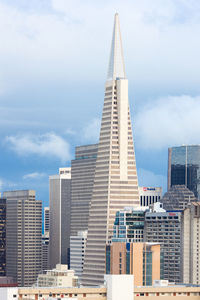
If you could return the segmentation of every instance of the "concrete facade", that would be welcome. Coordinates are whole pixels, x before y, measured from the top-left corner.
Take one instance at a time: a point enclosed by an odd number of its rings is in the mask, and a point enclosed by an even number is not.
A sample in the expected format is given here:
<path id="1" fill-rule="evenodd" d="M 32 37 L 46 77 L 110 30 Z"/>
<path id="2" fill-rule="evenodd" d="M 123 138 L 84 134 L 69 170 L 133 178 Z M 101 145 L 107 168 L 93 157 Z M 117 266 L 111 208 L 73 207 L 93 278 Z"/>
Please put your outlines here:
<path id="1" fill-rule="evenodd" d="M 39 272 L 41 271 L 42 265 L 42 259 L 41 255 L 42 251 L 41 247 L 42 245 L 41 241 L 42 235 L 42 201 L 35 200 L 35 191 L 31 190 L 23 190 L 21 191 L 14 191 L 4 192 L 3 195 L 6 199 L 7 205 L 6 230 L 6 266 L 7 276 L 13 277 L 14 282 L 17 282 L 19 286 L 30 286 L 35 283 Z"/>
<path id="2" fill-rule="evenodd" d="M 49 268 L 52 269 L 56 267 L 56 264 L 69 264 L 69 258 L 70 236 L 70 218 L 71 196 L 71 168 L 59 168 L 59 175 L 54 175 L 49 177 L 49 188 L 50 222 L 50 230 L 49 253 Z"/>
<path id="3" fill-rule="evenodd" d="M 70 268 L 75 271 L 75 273 L 78 277 L 79 283 L 81 283 L 84 262 L 86 245 L 87 237 L 87 231 L 79 231 L 77 235 L 75 236 L 70 236 Z"/>
<path id="4" fill-rule="evenodd" d="M 0 198 L 0 276 L 6 276 L 6 199 Z"/>
<path id="5" fill-rule="evenodd" d="M 154 203 L 159 202 L 162 197 L 162 187 L 139 187 L 140 205 L 141 206 L 149 206 L 153 204 Z"/>
<path id="6" fill-rule="evenodd" d="M 200 202 L 193 202 L 184 210 L 182 220 L 182 264 L 181 262 L 182 270 L 182 281 L 185 283 L 196 284 L 200 284 Z"/>

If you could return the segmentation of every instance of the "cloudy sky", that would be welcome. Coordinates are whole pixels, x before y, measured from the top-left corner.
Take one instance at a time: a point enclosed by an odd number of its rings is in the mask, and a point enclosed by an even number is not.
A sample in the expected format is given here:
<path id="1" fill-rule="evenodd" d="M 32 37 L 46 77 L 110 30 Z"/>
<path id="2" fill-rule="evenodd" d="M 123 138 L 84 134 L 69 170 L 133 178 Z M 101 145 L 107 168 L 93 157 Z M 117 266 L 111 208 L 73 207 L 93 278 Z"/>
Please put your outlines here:
<path id="1" fill-rule="evenodd" d="M 200 27 L 200 0 L 109 0 L 105 1 L 77 0 L 0 0 L 0 169 L 0 191 L 27 188 L 36 190 L 38 199 L 43 200 L 44 205 L 48 205 L 48 176 L 57 173 L 59 167 L 69 166 L 74 154 L 74 146 L 98 142 L 100 119 L 103 105 L 104 89 L 111 41 L 114 13 L 119 12 L 127 76 L 129 80 L 129 98 L 133 125 L 139 183 L 146 186 L 162 186 L 166 191 L 167 177 L 167 151 L 169 146 L 200 143 Z"/>

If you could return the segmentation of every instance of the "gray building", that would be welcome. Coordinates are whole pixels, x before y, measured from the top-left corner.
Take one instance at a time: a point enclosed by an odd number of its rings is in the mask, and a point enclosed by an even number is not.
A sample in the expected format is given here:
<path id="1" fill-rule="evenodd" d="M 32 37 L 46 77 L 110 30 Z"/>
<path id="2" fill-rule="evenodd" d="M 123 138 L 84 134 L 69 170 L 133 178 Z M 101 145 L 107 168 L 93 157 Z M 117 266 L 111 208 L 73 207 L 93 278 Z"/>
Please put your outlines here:
<path id="1" fill-rule="evenodd" d="M 159 243 L 161 247 L 161 279 L 167 280 L 177 283 L 181 282 L 181 212 L 146 212 L 145 219 L 145 241 L 148 242 Z"/>
<path id="2" fill-rule="evenodd" d="M 18 283 L 19 286 L 30 286 L 36 282 L 38 274 L 41 270 L 41 255 L 42 219 L 42 201 L 36 201 L 35 196 L 35 191 L 31 190 L 23 190 L 19 191 L 9 191 L 3 193 L 3 197 L 6 198 L 7 205 L 6 206 L 6 269 L 8 277 L 13 277 L 14 281 Z"/>
<path id="3" fill-rule="evenodd" d="M 163 204 L 163 208 L 168 211 L 178 210 L 181 211 L 185 209 L 188 205 L 191 201 L 192 202 L 196 201 L 196 199 L 193 192 L 188 189 L 185 185 L 174 185 L 166 192 L 160 202 L 164 203 Z"/>
<path id="4" fill-rule="evenodd" d="M 141 206 L 149 206 L 157 202 L 159 202 L 162 197 L 162 187 L 139 187 L 140 205 Z"/>
<path id="5" fill-rule="evenodd" d="M 168 189 L 174 185 L 184 185 L 193 192 L 196 198 L 200 199 L 200 145 L 184 145 L 186 146 L 174 147 L 168 149 Z"/>
<path id="6" fill-rule="evenodd" d="M 88 229 L 88 225 L 89 209 L 91 201 L 94 180 L 94 176 L 96 161 L 98 146 L 98 144 L 94 144 L 92 145 L 88 145 L 76 147 L 75 154 L 75 159 L 71 163 L 71 236 L 76 236 L 79 231 L 84 231 Z"/>
<path id="7" fill-rule="evenodd" d="M 69 264 L 69 258 L 70 236 L 70 217 L 71 195 L 71 168 L 59 168 L 59 175 L 54 175 L 49 177 L 49 194 L 50 216 L 50 230 L 49 253 L 49 265 L 50 269 L 56 268 L 56 264 Z"/>
<path id="8" fill-rule="evenodd" d="M 6 199 L 0 198 L 0 277 L 2 276 L 6 276 Z"/>

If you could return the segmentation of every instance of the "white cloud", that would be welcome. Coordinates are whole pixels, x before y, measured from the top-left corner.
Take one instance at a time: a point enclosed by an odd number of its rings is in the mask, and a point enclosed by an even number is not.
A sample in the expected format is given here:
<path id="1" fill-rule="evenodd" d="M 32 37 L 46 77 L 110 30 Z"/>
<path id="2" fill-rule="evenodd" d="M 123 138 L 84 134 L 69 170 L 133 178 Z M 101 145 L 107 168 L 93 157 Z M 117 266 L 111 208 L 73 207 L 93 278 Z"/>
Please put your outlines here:
<path id="1" fill-rule="evenodd" d="M 87 124 L 85 128 L 83 128 L 82 133 L 82 139 L 85 141 L 93 143 L 97 143 L 99 138 L 100 132 L 100 130 L 101 120 L 97 118 L 93 118 L 90 123 Z"/>
<path id="2" fill-rule="evenodd" d="M 34 173 L 25 174 L 23 177 L 23 179 L 41 179 L 39 178 L 43 177 L 47 175 L 44 173 L 36 172 L 32 172 Z"/>
<path id="3" fill-rule="evenodd" d="M 38 155 L 44 157 L 54 157 L 59 159 L 63 162 L 65 162 L 71 158 L 70 155 L 70 149 L 68 142 L 61 137 L 53 133 L 45 133 L 47 134 L 39 135 L 32 135 L 14 136 L 10 136 L 6 137 L 6 141 L 9 145 L 17 154 L 22 156 L 29 155 Z"/>
<path id="4" fill-rule="evenodd" d="M 183 96 L 176 97 L 170 96 L 155 100 L 143 106 L 139 112 L 136 115 L 134 119 L 134 125 L 135 139 L 138 147 L 145 149 L 160 149 L 172 146 L 187 144 L 200 144 L 199 129 L 200 131 L 200 96 L 195 97 L 183 95 Z"/>
<path id="5" fill-rule="evenodd" d="M 148 170 L 143 169 L 139 169 L 138 172 L 138 174 L 139 186 L 156 187 L 162 187 L 164 192 L 166 191 L 167 187 L 167 177 L 164 176 L 159 174 L 156 174 Z"/>

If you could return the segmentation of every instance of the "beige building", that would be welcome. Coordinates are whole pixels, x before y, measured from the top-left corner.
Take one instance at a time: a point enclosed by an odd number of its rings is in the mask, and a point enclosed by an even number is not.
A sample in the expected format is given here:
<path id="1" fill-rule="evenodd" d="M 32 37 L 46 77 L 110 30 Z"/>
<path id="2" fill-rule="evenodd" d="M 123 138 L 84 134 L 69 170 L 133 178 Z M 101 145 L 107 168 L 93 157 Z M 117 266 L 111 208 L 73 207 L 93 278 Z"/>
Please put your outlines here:
<path id="1" fill-rule="evenodd" d="M 14 282 L 18 282 L 18 286 L 30 286 L 36 282 L 39 273 L 42 267 L 42 239 L 42 202 L 35 199 L 35 190 L 20 190 L 18 191 L 12 191 L 4 192 L 2 196 L 7 199 L 6 204 L 6 214 L 7 212 L 6 221 L 6 268 L 7 276 L 13 277 Z"/>
<path id="2" fill-rule="evenodd" d="M 105 87 L 105 94 L 101 128 L 97 156 L 95 173 L 93 190 L 89 215 L 87 245 L 83 273 L 83 285 L 97 285 L 103 283 L 103 277 L 105 270 L 105 246 L 112 237 L 114 220 L 116 212 L 127 206 L 139 206 L 139 201 L 138 182 L 137 175 L 131 123 L 128 96 L 128 82 L 125 73 L 123 54 L 118 14 L 116 14 L 115 19 L 107 81 Z"/>
<path id="3" fill-rule="evenodd" d="M 193 202 L 184 210 L 182 220 L 182 258 L 183 260 L 181 264 L 182 266 L 183 282 L 186 283 L 196 284 L 200 284 L 200 202 Z"/>
<path id="4" fill-rule="evenodd" d="M 75 276 L 75 271 L 71 270 L 68 270 L 68 266 L 66 265 L 57 264 L 55 269 L 49 270 L 48 270 L 42 274 L 40 274 L 38 275 L 37 284 L 38 287 L 73 287 L 77 286 L 78 282 L 78 278 L 79 277 Z"/>
<path id="5" fill-rule="evenodd" d="M 137 286 L 151 286 L 155 280 L 160 280 L 160 245 L 151 243 L 133 243 L 119 242 L 115 242 L 110 245 L 106 245 L 106 268 L 105 272 L 108 274 L 134 274 L 134 284 Z"/>
<path id="6" fill-rule="evenodd" d="M 50 221 L 49 246 L 49 261 L 48 265 L 50 269 L 56 268 L 56 264 L 69 264 L 69 257 L 70 235 L 70 218 L 71 196 L 71 168 L 59 168 L 59 175 L 53 175 L 49 177 L 49 205 L 50 213 L 49 217 Z"/>

